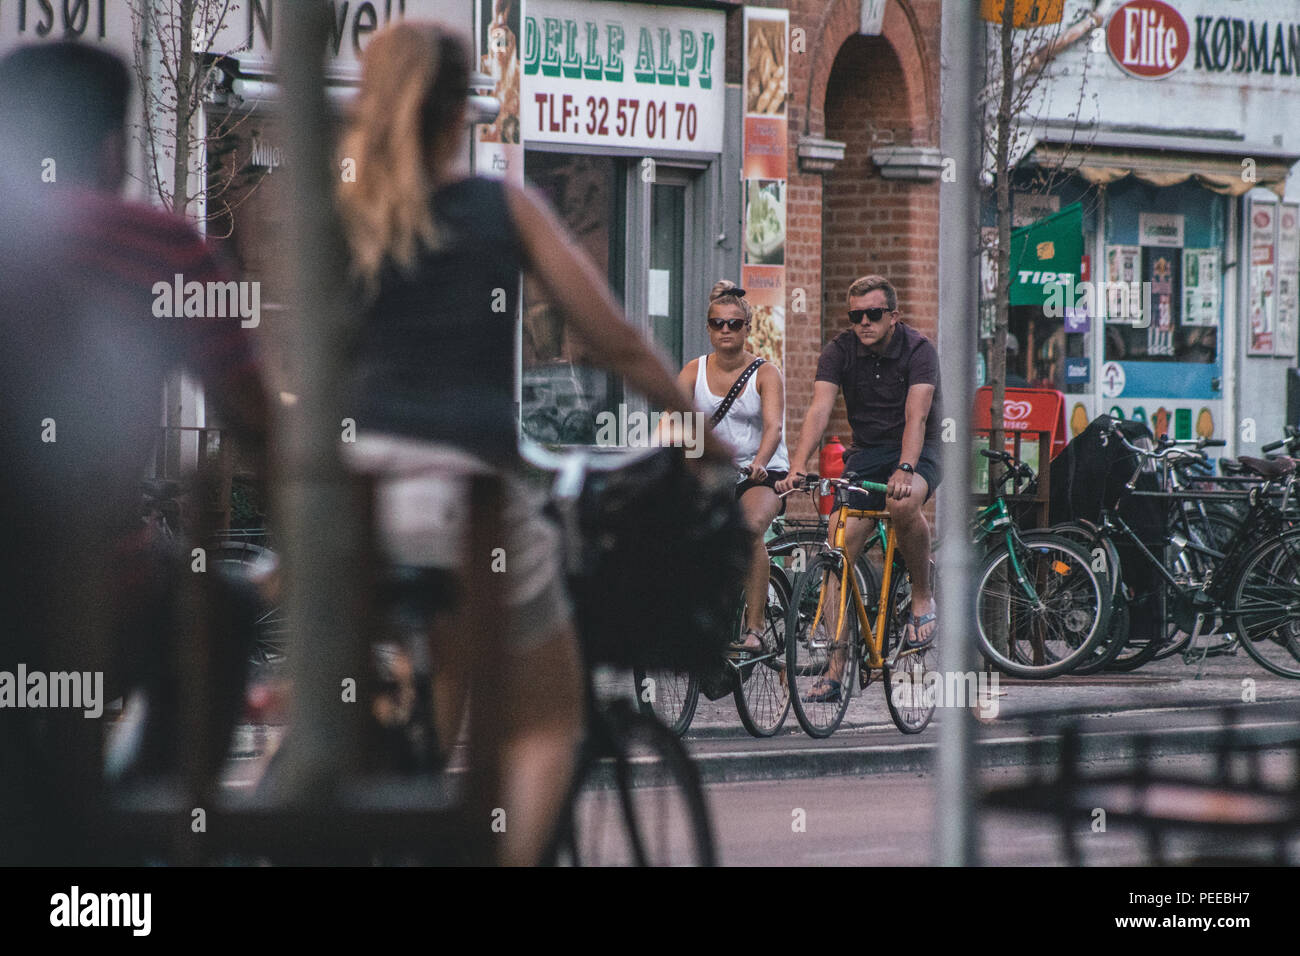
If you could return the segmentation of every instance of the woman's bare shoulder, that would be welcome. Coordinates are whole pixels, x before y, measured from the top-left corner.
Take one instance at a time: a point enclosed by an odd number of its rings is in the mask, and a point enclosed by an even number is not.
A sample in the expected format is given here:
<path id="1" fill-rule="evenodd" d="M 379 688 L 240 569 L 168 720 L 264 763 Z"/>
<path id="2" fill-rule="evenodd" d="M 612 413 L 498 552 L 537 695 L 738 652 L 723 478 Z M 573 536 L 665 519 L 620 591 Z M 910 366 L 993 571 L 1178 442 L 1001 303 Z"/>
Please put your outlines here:
<path id="1" fill-rule="evenodd" d="M 764 362 L 755 373 L 757 381 L 760 387 L 767 383 L 774 383 L 778 384 L 783 383 L 783 375 L 780 369 L 770 360 Z"/>

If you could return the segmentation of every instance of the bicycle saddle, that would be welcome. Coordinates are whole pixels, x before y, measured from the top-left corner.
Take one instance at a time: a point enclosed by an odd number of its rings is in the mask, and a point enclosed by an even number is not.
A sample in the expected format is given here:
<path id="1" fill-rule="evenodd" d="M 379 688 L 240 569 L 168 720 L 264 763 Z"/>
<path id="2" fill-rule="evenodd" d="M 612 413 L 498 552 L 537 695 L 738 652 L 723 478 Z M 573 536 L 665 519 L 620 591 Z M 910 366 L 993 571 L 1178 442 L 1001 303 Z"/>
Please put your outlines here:
<path id="1" fill-rule="evenodd" d="M 1222 474 L 1226 476 L 1239 476 L 1245 474 L 1246 469 L 1237 458 L 1224 457 L 1219 458 L 1219 467 Z"/>
<path id="2" fill-rule="evenodd" d="M 1238 460 L 1246 471 L 1270 480 L 1284 477 L 1291 474 L 1295 469 L 1296 465 L 1295 460 L 1289 458 L 1265 459 L 1243 456 Z"/>

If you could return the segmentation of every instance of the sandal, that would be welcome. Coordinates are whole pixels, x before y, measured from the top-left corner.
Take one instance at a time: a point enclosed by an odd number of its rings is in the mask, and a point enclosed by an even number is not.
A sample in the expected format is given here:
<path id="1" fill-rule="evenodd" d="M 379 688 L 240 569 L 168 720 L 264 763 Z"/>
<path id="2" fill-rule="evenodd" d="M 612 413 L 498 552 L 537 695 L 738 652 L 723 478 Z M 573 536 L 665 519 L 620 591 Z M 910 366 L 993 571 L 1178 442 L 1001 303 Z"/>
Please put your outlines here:
<path id="1" fill-rule="evenodd" d="M 762 634 L 757 628 L 747 627 L 742 633 L 740 640 L 731 642 L 730 649 L 737 651 L 742 651 L 752 654 L 760 654 L 765 653 L 767 649 Z M 757 643 L 753 644 L 747 639 L 752 635 Z"/>
<path id="2" fill-rule="evenodd" d="M 823 677 L 816 682 L 807 695 L 802 698 L 804 703 L 839 702 L 841 698 L 841 683 L 837 680 Z"/>
<path id="3" fill-rule="evenodd" d="M 933 622 L 937 622 L 937 614 L 933 611 L 918 617 L 911 614 L 911 630 L 910 635 L 905 635 L 904 642 L 906 648 L 910 650 L 919 650 L 928 647 L 933 643 L 938 631 L 937 626 L 932 629 L 926 637 L 918 639 L 914 636 L 919 634 L 922 627 Z"/>

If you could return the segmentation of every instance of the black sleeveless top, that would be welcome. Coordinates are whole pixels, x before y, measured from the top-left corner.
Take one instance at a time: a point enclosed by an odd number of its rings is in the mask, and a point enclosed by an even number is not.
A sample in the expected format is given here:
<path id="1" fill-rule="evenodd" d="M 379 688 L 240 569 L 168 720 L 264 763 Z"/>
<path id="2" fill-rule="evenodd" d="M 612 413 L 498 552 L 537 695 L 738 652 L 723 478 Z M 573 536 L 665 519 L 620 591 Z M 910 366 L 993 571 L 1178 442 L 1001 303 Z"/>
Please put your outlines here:
<path id="1" fill-rule="evenodd" d="M 422 250 L 409 274 L 386 262 L 380 276 L 378 294 L 366 309 L 357 344 L 351 398 L 358 430 L 378 431 L 454 445 L 501 467 L 517 462 L 516 414 L 514 407 L 514 368 L 517 301 L 523 249 L 507 205 L 503 183 L 478 177 L 457 181 L 438 190 L 432 200 L 441 243 L 437 250 Z"/>

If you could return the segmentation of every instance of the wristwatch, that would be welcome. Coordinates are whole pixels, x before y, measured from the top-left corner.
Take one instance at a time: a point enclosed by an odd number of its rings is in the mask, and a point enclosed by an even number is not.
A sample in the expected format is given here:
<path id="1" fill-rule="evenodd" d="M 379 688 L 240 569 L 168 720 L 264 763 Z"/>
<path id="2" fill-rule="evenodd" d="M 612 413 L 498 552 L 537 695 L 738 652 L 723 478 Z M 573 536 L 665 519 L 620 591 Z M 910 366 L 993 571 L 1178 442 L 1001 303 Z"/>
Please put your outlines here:
<path id="1" fill-rule="evenodd" d="M 914 468 L 911 464 L 905 463 L 901 463 L 897 466 L 899 470 L 909 474 L 914 474 Z"/>

